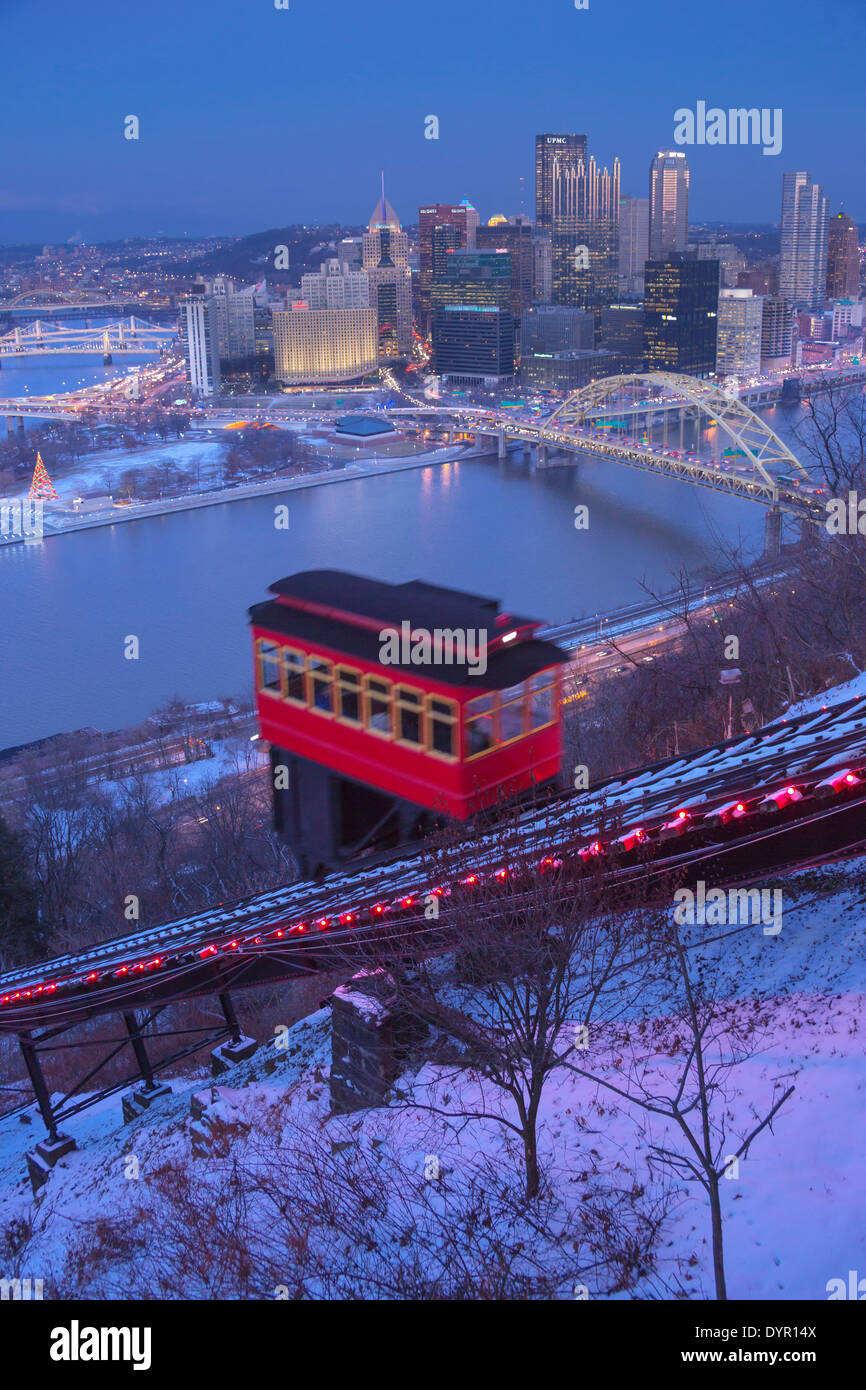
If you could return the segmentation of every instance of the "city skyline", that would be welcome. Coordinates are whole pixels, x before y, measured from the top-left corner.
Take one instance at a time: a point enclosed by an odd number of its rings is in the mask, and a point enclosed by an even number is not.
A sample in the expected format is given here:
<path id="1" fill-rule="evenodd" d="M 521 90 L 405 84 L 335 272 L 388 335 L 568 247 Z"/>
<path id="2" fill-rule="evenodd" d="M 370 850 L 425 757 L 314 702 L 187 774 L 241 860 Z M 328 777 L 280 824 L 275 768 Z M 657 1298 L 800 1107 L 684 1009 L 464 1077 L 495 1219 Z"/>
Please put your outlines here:
<path id="1" fill-rule="evenodd" d="M 390 200 L 405 225 L 414 222 L 419 205 L 470 199 L 485 220 L 494 213 L 534 215 L 534 140 L 543 131 L 584 132 L 600 165 L 621 158 L 623 194 L 645 197 L 648 162 L 659 149 L 674 148 L 675 111 L 681 107 L 782 109 L 785 137 L 780 155 L 766 159 L 758 146 L 685 146 L 692 177 L 689 211 L 693 222 L 779 223 L 783 170 L 814 169 L 834 212 L 842 202 L 857 222 L 866 212 L 858 203 L 865 157 L 840 135 L 857 127 L 856 83 L 827 83 L 819 105 L 807 75 L 838 70 L 838 56 L 866 35 L 864 7 L 848 0 L 819 17 L 800 0 L 770 0 L 758 11 L 739 0 L 726 8 L 726 39 L 714 14 L 690 13 L 684 24 L 671 0 L 652 7 L 630 0 L 577 10 L 563 0 L 528 7 L 506 0 L 491 13 L 442 0 L 433 27 L 409 11 L 390 28 L 388 69 L 380 74 L 379 29 L 342 0 L 333 8 L 326 42 L 319 12 L 304 0 L 278 11 L 271 3 L 241 14 L 224 0 L 209 6 L 209 22 L 155 0 L 146 17 L 94 0 L 86 17 L 59 8 L 36 44 L 31 13 L 18 3 L 6 7 L 3 32 L 18 69 L 17 87 L 40 94 L 23 120 L 8 86 L 0 95 L 0 120 L 12 136 L 0 157 L 0 242 L 118 239 L 136 235 L 239 235 L 272 225 L 365 222 L 384 166 Z M 138 140 L 124 138 L 124 121 L 134 114 L 141 125 Z M 610 53 L 610 63 L 586 65 L 589 49 Z M 221 107 L 203 99 L 209 90 L 233 93 Z M 708 59 L 699 72 L 688 58 L 698 49 Z M 428 138 L 431 115 L 438 121 L 438 138 Z M 373 73 L 377 101 L 368 100 Z"/>

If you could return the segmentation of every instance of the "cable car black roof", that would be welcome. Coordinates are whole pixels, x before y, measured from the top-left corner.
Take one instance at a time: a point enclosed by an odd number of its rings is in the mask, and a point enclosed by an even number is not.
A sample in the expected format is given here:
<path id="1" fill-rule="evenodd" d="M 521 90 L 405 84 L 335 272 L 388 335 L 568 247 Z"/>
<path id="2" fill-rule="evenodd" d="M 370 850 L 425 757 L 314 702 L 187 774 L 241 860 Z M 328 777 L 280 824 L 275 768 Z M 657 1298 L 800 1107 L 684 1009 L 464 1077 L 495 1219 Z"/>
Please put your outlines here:
<path id="1" fill-rule="evenodd" d="M 445 685 L 472 685 L 480 691 L 507 688 L 544 669 L 569 661 L 568 654 L 551 642 L 542 641 L 530 635 L 540 621 L 500 611 L 498 600 L 416 580 L 392 585 L 333 569 L 302 572 L 276 581 L 269 590 L 278 596 L 250 608 L 251 622 L 312 647 L 325 647 L 372 664 L 380 664 L 381 629 L 409 623 L 411 629 L 444 629 L 485 632 L 488 645 L 508 631 L 525 629 L 516 642 L 487 651 L 487 669 L 482 676 L 470 663 L 391 663 L 382 666 L 383 674 L 403 670 Z"/>

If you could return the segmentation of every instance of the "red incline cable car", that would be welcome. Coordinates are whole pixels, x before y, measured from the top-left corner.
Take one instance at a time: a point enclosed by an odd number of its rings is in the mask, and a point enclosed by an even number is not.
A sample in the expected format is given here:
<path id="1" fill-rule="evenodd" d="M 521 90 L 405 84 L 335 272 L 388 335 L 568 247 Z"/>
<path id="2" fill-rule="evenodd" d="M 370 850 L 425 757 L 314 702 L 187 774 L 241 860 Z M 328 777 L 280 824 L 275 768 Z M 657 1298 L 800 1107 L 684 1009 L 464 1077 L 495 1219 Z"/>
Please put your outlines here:
<path id="1" fill-rule="evenodd" d="M 392 585 L 337 571 L 320 570 L 289 576 L 270 586 L 274 597 L 250 609 L 254 641 L 258 715 L 262 736 L 270 742 L 274 777 L 275 824 L 294 844 L 305 869 L 331 866 L 366 847 L 395 845 L 423 833 L 439 813 L 463 819 L 499 800 L 557 775 L 561 759 L 560 666 L 569 659 L 559 647 L 535 637 L 539 621 L 500 612 L 497 601 L 420 581 Z"/>

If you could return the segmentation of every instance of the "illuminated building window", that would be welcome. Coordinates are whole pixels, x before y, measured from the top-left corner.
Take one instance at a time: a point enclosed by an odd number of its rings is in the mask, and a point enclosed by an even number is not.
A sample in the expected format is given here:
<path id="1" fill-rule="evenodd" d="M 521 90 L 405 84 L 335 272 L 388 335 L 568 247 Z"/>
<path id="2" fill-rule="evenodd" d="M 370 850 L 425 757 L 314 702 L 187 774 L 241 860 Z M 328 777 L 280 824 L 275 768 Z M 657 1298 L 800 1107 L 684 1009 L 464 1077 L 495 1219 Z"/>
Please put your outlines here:
<path id="1" fill-rule="evenodd" d="M 333 667 L 331 662 L 320 658 L 311 658 L 308 667 L 308 679 L 309 703 L 312 709 L 325 714 L 332 715 L 334 711 L 333 702 Z"/>
<path id="2" fill-rule="evenodd" d="M 361 712 L 361 680 L 360 673 L 354 669 L 343 666 L 337 666 L 337 707 L 338 717 L 349 722 L 360 725 L 362 721 Z"/>
<path id="3" fill-rule="evenodd" d="M 284 647 L 283 652 L 284 686 L 283 693 L 285 699 L 290 702 L 302 705 L 306 705 L 306 699 L 304 677 L 304 654 L 294 649 Z"/>
<path id="4" fill-rule="evenodd" d="M 428 734 L 428 749 L 432 754 L 448 758 L 457 758 L 457 704 L 453 701 L 436 697 L 427 697 Z"/>
<path id="5" fill-rule="evenodd" d="M 525 684 L 523 683 L 504 690 L 500 694 L 499 725 L 499 740 L 504 743 L 520 737 L 524 732 L 524 709 L 526 689 Z"/>
<path id="6" fill-rule="evenodd" d="M 370 732 L 389 739 L 392 735 L 392 687 L 390 681 L 370 676 L 365 676 L 366 729 Z"/>
<path id="7" fill-rule="evenodd" d="M 399 741 L 415 745 L 423 745 L 422 724 L 422 697 L 420 691 L 402 685 L 395 688 L 396 737 Z"/>
<path id="8" fill-rule="evenodd" d="M 279 652 L 278 644 L 260 638 L 257 643 L 258 655 L 258 687 L 260 691 L 278 695 L 281 693 L 281 682 Z"/>
<path id="9" fill-rule="evenodd" d="M 529 711 L 528 726 L 531 730 L 543 727 L 554 720 L 557 707 L 557 673 L 555 668 L 551 668 L 531 678 L 529 684 Z"/>
<path id="10" fill-rule="evenodd" d="M 466 737 L 467 759 L 478 756 L 490 750 L 495 744 L 494 717 L 494 709 L 495 697 L 491 694 L 482 695 L 466 704 Z"/>

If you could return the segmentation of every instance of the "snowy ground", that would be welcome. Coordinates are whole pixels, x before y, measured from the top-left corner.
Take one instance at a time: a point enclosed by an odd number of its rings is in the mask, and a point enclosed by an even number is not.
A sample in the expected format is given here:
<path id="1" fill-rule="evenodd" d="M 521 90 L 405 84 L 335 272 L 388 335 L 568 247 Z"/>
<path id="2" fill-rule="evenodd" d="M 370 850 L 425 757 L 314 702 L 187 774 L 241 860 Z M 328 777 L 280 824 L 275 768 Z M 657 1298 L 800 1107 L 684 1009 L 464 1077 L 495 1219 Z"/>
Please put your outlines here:
<path id="1" fill-rule="evenodd" d="M 41 1136 L 38 1119 L 0 1122 L 0 1266 L 4 1232 L 29 1219 L 35 1234 L 18 1256 L 8 1246 L 2 1275 L 44 1277 L 46 1289 L 96 1296 L 110 1285 L 138 1290 L 171 1248 L 170 1223 L 164 1241 L 112 1252 L 118 1228 L 129 1234 L 161 1228 L 139 1224 L 138 1204 L 156 1201 L 169 1164 L 173 1191 L 208 1184 L 226 1197 L 231 1162 L 269 1164 L 276 1178 L 299 1134 L 331 1155 L 348 1151 L 375 1166 L 379 1188 L 389 1194 L 410 1174 L 417 1193 L 433 1190 L 424 1175 L 432 1154 L 437 1159 L 442 1193 L 484 1160 L 514 1171 L 502 1128 L 493 1119 L 465 1123 L 460 1113 L 501 1106 L 497 1092 L 468 1073 L 422 1060 L 397 1081 L 391 1105 L 348 1116 L 331 1116 L 327 1080 L 330 1057 L 329 1012 L 324 1009 L 288 1030 L 286 1051 L 276 1051 L 265 1030 L 260 1051 L 217 1086 L 215 1115 L 226 1123 L 219 1150 L 194 1158 L 203 1127 L 190 1116 L 190 1097 L 213 1098 L 206 1071 L 174 1080 L 174 1093 L 132 1126 L 122 1127 L 118 1096 L 64 1124 L 79 1146 L 57 1167 L 37 1205 L 24 1174 L 24 1151 Z M 787 881 L 783 930 L 774 938 L 752 925 L 727 936 L 723 950 L 696 939 L 696 949 L 716 959 L 718 988 L 738 1015 L 758 1024 L 765 1045 L 732 1074 L 728 1110 L 733 1129 L 765 1111 L 778 1081 L 796 1092 L 740 1164 L 739 1177 L 722 1183 L 729 1297 L 766 1300 L 827 1299 L 827 1281 L 866 1269 L 866 1177 L 863 1170 L 866 1103 L 866 926 L 861 863 Z M 579 1213 L 586 1198 L 607 1185 L 647 1181 L 647 1136 L 638 1130 L 639 1113 L 590 1082 L 560 1070 L 550 1080 L 541 1116 L 541 1154 L 552 1199 L 562 1213 Z M 658 1296 L 660 1276 L 676 1282 L 687 1298 L 712 1297 L 708 1216 L 702 1193 L 684 1190 L 664 1224 L 657 1275 L 623 1296 Z M 597 1073 L 620 1082 L 628 1049 L 643 1057 L 654 1085 L 671 1080 L 677 1047 L 658 1005 L 645 1000 L 586 1053 Z M 393 1226 L 374 1213 L 362 1218 L 379 1244 L 377 1259 L 402 1258 Z M 200 1266 L 184 1274 L 171 1297 L 208 1296 Z M 99 1231 L 104 1255 L 98 1269 L 81 1263 L 81 1252 Z M 258 1296 L 273 1297 L 271 1269 L 265 1265 Z M 496 1239 L 516 1239 L 514 1222 L 503 1217 Z M 247 1219 L 251 1229 L 268 1220 L 252 1201 Z M 666 1122 L 654 1117 L 651 1138 L 658 1143 L 667 1136 Z M 109 1241 L 104 1226 L 128 1213 Z M 424 1107 L 434 1102 L 447 1114 L 433 1117 Z M 139 1178 L 130 1180 L 130 1155 L 137 1160 Z M 277 1062 L 269 1077 L 264 1060 Z"/>
<path id="2" fill-rule="evenodd" d="M 850 680 L 834 686 L 821 694 L 808 697 L 793 704 L 786 711 L 786 717 L 792 717 L 826 708 L 831 704 L 840 703 L 849 699 L 866 697 L 866 672 L 855 675 Z"/>

